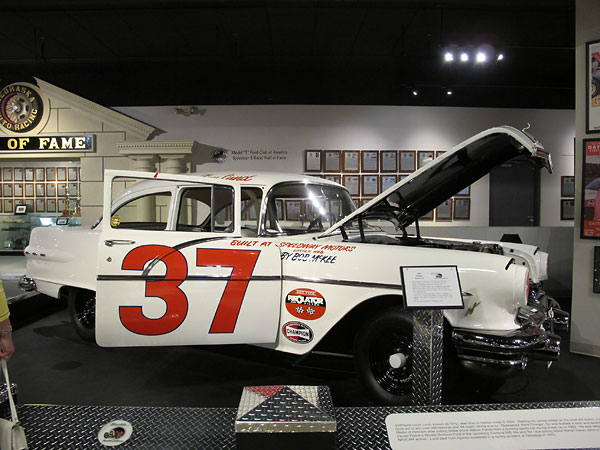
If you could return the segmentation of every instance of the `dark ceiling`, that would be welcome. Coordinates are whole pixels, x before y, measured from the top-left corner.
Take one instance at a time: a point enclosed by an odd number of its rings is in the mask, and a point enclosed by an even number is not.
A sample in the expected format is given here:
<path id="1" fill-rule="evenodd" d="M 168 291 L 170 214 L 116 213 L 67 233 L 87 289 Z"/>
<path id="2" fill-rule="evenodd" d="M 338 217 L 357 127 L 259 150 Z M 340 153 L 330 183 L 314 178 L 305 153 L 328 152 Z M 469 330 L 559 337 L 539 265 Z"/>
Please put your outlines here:
<path id="1" fill-rule="evenodd" d="M 460 0 L 434 1 L 323 0 L 219 1 L 93 0 L 31 0 L 1 5 L 0 85 L 29 80 L 34 76 L 107 106 L 194 104 L 355 104 L 557 108 L 574 108 L 575 100 L 575 11 L 574 0 Z M 486 43 L 505 54 L 504 61 L 482 64 L 443 63 L 443 50 L 450 45 L 478 47 Z M 411 94 L 415 87 L 419 96 Z"/>

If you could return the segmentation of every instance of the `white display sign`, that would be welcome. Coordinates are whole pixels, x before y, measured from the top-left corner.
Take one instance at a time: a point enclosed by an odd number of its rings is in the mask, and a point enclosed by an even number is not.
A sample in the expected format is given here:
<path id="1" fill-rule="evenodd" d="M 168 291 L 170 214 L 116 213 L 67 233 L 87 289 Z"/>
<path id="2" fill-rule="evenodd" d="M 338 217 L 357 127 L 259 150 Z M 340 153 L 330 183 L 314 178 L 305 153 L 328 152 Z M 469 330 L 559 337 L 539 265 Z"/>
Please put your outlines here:
<path id="1" fill-rule="evenodd" d="M 597 448 L 600 442 L 600 408 L 555 408 L 549 409 L 507 410 L 497 411 L 472 411 L 432 413 L 391 414 L 386 417 L 386 426 L 390 445 L 393 450 L 450 449 L 472 450 L 493 449 L 511 450 L 516 449 L 556 449 Z"/>
<path id="2" fill-rule="evenodd" d="M 438 309 L 462 308 L 464 307 L 457 266 L 424 266 L 414 267 L 400 267 L 405 304 L 407 308 Z"/>

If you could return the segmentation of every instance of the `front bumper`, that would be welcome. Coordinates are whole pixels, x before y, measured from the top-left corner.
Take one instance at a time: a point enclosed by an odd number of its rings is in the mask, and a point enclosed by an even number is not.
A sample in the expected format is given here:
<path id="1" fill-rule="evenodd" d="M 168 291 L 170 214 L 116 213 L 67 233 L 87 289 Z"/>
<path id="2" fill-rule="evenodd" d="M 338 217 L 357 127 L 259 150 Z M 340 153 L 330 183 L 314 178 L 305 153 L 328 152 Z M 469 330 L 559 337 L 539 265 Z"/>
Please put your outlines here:
<path id="1" fill-rule="evenodd" d="M 569 324 L 569 314 L 557 308 L 558 304 L 555 300 L 545 294 L 539 286 L 532 286 L 527 305 L 519 309 L 517 318 L 521 325 L 520 329 L 509 331 L 492 331 L 465 329 L 455 329 L 452 334 L 452 339 L 455 345 L 458 356 L 462 361 L 471 364 L 476 363 L 482 366 L 504 368 L 525 368 L 530 359 L 548 361 L 558 360 L 560 355 L 560 337 L 553 332 L 568 330 Z"/>

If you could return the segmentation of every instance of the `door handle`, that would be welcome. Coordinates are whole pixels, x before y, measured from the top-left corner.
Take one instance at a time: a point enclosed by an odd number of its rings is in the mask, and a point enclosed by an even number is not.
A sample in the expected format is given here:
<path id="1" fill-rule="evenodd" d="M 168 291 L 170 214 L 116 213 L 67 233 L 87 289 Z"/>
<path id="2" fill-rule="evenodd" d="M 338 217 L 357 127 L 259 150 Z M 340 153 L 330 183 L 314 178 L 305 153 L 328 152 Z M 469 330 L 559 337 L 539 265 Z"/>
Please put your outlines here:
<path id="1" fill-rule="evenodd" d="M 135 241 L 129 240 L 105 240 L 104 242 L 106 246 L 111 247 L 114 245 L 130 245 L 135 244 Z"/>

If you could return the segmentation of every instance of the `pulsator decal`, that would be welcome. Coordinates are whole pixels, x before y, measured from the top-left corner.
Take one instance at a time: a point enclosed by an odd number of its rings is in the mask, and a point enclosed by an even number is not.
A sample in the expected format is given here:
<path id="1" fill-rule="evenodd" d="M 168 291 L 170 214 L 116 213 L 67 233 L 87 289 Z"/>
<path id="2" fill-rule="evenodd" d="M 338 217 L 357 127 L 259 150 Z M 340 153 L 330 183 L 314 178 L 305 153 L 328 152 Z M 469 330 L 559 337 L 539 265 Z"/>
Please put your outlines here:
<path id="1" fill-rule="evenodd" d="M 286 308 L 289 313 L 295 317 L 305 320 L 314 320 L 324 316 L 326 309 L 326 302 L 322 295 L 317 291 L 309 289 L 295 289 L 287 294 L 285 301 Z"/>

